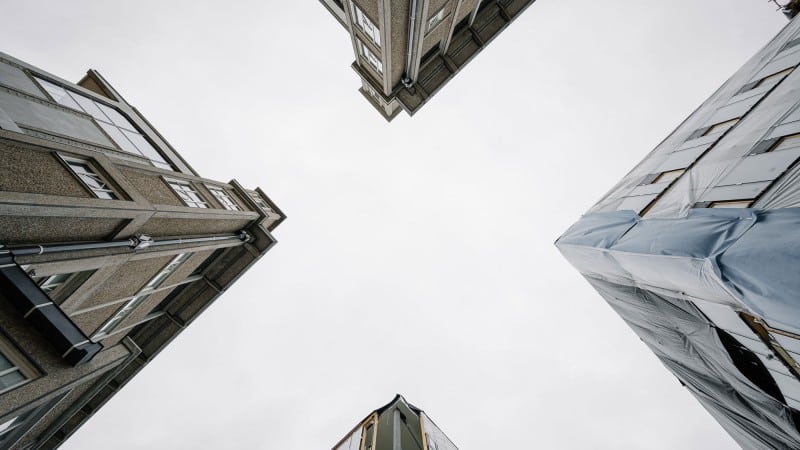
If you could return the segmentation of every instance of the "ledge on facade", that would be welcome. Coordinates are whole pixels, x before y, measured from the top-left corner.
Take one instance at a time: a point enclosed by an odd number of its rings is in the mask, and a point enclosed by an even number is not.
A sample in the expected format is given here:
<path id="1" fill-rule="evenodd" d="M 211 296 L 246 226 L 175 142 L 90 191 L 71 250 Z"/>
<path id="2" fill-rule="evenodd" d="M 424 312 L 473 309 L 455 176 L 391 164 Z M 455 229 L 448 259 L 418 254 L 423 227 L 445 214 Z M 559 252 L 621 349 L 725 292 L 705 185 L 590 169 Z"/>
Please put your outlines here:
<path id="1" fill-rule="evenodd" d="M 533 4 L 535 0 L 495 0 L 483 4 L 472 25 L 459 29 L 453 36 L 447 52 L 436 56 L 427 61 L 421 69 L 415 84 L 411 87 L 401 87 L 397 92 L 396 96 L 407 113 L 411 116 L 417 111 L 495 38 L 503 31 L 528 7 Z"/>

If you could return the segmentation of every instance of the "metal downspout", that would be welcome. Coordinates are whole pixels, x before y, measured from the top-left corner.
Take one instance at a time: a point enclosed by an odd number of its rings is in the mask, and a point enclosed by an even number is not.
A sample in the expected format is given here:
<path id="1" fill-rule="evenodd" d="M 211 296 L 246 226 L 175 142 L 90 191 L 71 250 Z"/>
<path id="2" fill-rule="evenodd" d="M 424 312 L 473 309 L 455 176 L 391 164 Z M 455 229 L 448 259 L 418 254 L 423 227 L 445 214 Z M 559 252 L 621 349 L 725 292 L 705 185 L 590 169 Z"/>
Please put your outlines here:
<path id="1" fill-rule="evenodd" d="M 183 238 L 159 240 L 154 240 L 145 234 L 126 239 L 111 241 L 91 242 L 60 244 L 25 245 L 15 246 L 0 246 L 0 249 L 7 250 L 14 256 L 38 255 L 74 251 L 127 247 L 132 250 L 141 250 L 145 248 L 179 244 L 212 242 L 230 240 L 249 241 L 252 237 L 244 230 L 234 235 L 222 235 L 188 238 Z"/>
<path id="2" fill-rule="evenodd" d="M 418 0 L 411 0 L 411 6 L 409 14 L 409 21 L 408 42 L 406 56 L 405 72 L 402 81 L 405 87 L 409 88 L 414 84 L 414 80 L 410 78 L 412 62 L 413 45 L 415 36 L 415 29 L 417 5 Z"/>

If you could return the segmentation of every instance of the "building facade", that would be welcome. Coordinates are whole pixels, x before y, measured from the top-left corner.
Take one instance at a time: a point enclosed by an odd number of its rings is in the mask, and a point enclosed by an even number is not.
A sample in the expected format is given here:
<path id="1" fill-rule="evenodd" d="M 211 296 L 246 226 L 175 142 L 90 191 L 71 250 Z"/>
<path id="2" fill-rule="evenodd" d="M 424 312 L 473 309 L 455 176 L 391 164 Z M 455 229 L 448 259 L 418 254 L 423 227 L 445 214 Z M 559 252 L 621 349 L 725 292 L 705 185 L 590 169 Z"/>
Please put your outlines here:
<path id="1" fill-rule="evenodd" d="M 743 448 L 800 449 L 800 278 L 797 274 L 800 257 L 800 69 L 800 21 L 794 19 L 631 171 L 556 242 L 558 248 L 680 381 Z"/>
<path id="2" fill-rule="evenodd" d="M 360 93 L 390 122 L 402 109 L 412 116 L 422 106 L 531 4 L 535 0 L 419 0 L 401 1 L 379 0 L 319 0 L 349 33 L 355 57 L 352 67 L 361 79 Z"/>
<path id="3" fill-rule="evenodd" d="M 401 395 L 397 395 L 393 400 L 386 405 L 372 412 L 335 445 L 332 450 L 459 450 L 450 440 L 423 411 L 407 402 Z"/>
<path id="4" fill-rule="evenodd" d="M 0 54 L 0 449 L 47 449 L 56 448 L 277 242 L 270 233 L 285 217 L 263 191 L 244 188 L 237 181 L 221 182 L 200 177 L 135 108 L 94 70 L 75 85 L 5 54 Z"/>

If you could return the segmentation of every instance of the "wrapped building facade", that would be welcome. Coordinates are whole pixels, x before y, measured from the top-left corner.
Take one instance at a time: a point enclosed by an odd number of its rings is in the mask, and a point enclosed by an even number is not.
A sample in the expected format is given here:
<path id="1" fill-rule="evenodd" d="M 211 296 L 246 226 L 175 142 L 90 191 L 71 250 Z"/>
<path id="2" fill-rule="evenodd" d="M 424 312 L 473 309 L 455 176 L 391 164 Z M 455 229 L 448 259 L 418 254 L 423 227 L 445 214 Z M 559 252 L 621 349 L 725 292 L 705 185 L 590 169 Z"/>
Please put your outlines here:
<path id="1" fill-rule="evenodd" d="M 800 276 L 800 122 L 800 22 L 793 20 L 630 172 L 557 241 L 556 246 L 723 427 L 745 448 L 800 448 Z"/>

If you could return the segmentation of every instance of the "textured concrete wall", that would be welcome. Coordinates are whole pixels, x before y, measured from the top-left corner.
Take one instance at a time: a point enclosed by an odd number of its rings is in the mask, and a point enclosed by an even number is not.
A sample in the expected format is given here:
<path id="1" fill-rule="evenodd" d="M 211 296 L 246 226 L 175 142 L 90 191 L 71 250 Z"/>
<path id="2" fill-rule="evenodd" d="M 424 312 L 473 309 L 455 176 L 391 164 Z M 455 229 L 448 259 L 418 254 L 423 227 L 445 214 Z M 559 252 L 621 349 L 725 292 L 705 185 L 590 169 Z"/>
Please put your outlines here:
<path id="1" fill-rule="evenodd" d="M 114 232 L 124 221 L 119 219 L 99 218 L 61 217 L 38 217 L 0 216 L 0 239 L 4 244 L 45 243 L 72 241 L 79 237 L 84 240 L 102 240 L 110 237 Z"/>
<path id="2" fill-rule="evenodd" d="M 149 201 L 154 204 L 180 206 L 185 206 L 182 202 L 166 183 L 157 175 L 153 173 L 126 167 L 119 167 L 120 171 L 128 182 L 135 187 L 135 189 Z"/>
<path id="3" fill-rule="evenodd" d="M 465 17 L 471 15 L 473 11 L 477 5 L 479 0 L 464 0 L 460 8 L 456 17 L 456 24 Z"/>
<path id="4" fill-rule="evenodd" d="M 19 348 L 19 352 L 39 368 L 41 375 L 33 380 L 2 395 L 0 403 L 0 417 L 29 406 L 37 406 L 51 398 L 55 391 L 64 388 L 70 389 L 80 384 L 82 380 L 94 377 L 108 370 L 127 356 L 129 351 L 121 347 L 108 347 L 90 362 L 78 367 L 73 367 L 67 363 L 48 341 L 32 327 L 28 321 L 23 318 L 21 313 L 14 309 L 8 300 L 3 298 L 0 292 L 0 329 L 4 338 Z"/>
<path id="5" fill-rule="evenodd" d="M 35 426 L 30 429 L 22 439 L 15 444 L 14 449 L 22 449 L 26 446 L 36 442 L 36 438 L 42 433 L 46 431 L 53 423 L 62 414 L 87 391 L 91 388 L 93 383 L 88 381 L 71 390 L 63 399 L 58 402 L 56 406 L 47 413 L 37 422 Z"/>
<path id="6" fill-rule="evenodd" d="M 233 219 L 229 220 L 221 219 L 217 220 L 201 219 L 168 219 L 152 219 L 140 229 L 141 233 L 147 234 L 155 237 L 164 236 L 202 234 L 210 234 L 233 233 L 246 227 L 251 222 L 248 220 L 243 220 Z"/>
<path id="7" fill-rule="evenodd" d="M 76 309 L 82 310 L 99 306 L 112 301 L 116 301 L 134 295 L 152 279 L 174 256 L 174 255 L 139 260 L 129 261 L 116 266 L 113 273 L 106 272 L 107 276 L 103 283 L 96 287 L 92 292 Z"/>
<path id="8" fill-rule="evenodd" d="M 20 192 L 79 197 L 92 197 L 74 175 L 57 159 L 53 153 L 44 151 L 34 146 L 0 140 L 0 191 Z"/>

